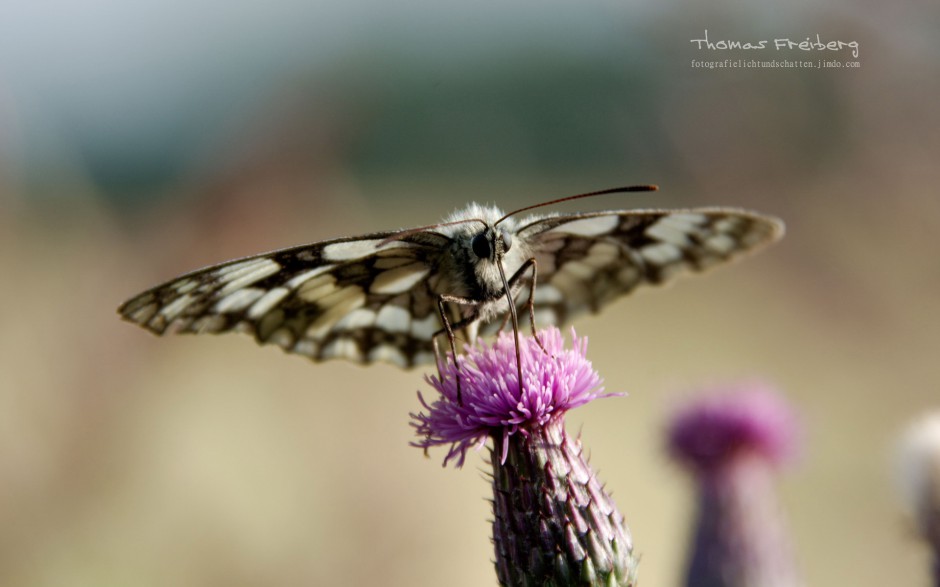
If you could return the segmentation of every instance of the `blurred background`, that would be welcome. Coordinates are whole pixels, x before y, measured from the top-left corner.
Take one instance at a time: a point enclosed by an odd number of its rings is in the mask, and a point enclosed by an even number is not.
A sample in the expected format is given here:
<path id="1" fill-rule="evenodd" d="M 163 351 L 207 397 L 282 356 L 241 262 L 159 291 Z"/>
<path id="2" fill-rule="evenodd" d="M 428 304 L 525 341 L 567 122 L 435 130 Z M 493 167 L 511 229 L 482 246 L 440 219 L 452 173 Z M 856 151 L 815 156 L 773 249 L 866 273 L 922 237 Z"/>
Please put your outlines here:
<path id="1" fill-rule="evenodd" d="M 661 192 L 574 203 L 561 210 L 656 206 L 736 205 L 776 214 L 788 223 L 787 239 L 758 256 L 668 289 L 644 291 L 576 324 L 609 390 L 630 392 L 629 398 L 599 401 L 569 416 L 633 531 L 643 585 L 677 585 L 682 574 L 693 501 L 692 484 L 663 456 L 663 419 L 673 406 L 706 385 L 757 377 L 782 389 L 804 416 L 802 461 L 781 476 L 780 491 L 805 577 L 815 585 L 928 585 L 927 558 L 898 505 L 891 465 L 896 436 L 908 420 L 937 403 L 940 283 L 936 236 L 940 229 L 940 36 L 940 6 L 933 2 L 710 3 L 707 8 L 644 0 L 528 3 L 350 2 L 214 2 L 15 1 L 5 3 L 0 28 L 0 579 L 2 585 L 494 585 L 485 455 L 473 456 L 463 470 L 441 469 L 442 450 L 425 457 L 409 444 L 421 373 L 337 363 L 316 365 L 238 336 L 156 338 L 118 320 L 114 309 L 131 294 L 195 267 L 265 250 L 346 235 L 431 223 L 473 199 L 510 209 L 569 194 L 633 183 L 657 183 Z M 859 69 L 700 69 L 692 59 L 803 57 L 796 52 L 707 52 L 694 48 L 706 28 L 710 39 L 754 40 L 780 38 L 858 41 Z M 805 56 L 855 62 L 849 53 Z"/>

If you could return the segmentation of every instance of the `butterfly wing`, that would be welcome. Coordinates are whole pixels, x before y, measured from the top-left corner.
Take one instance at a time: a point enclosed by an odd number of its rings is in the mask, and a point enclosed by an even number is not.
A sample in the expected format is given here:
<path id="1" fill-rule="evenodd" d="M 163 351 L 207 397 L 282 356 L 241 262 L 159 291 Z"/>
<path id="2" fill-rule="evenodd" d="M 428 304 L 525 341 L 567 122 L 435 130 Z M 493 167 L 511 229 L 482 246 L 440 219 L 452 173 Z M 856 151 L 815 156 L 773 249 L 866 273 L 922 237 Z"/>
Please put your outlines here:
<path id="1" fill-rule="evenodd" d="M 142 293 L 124 303 L 118 310 L 122 317 L 160 335 L 172 330 L 183 333 L 218 333 L 239 330 L 253 335 L 260 344 L 276 344 L 287 352 L 303 355 L 317 361 L 340 357 L 362 363 L 385 361 L 404 367 L 433 363 L 433 334 L 440 328 L 435 295 L 431 290 L 432 274 L 449 239 L 436 233 L 422 232 L 402 239 L 382 242 L 394 233 L 383 233 L 311 244 L 240 259 L 192 272 Z"/>
<path id="2" fill-rule="evenodd" d="M 649 210 L 615 211 L 545 217 L 523 222 L 515 234 L 530 245 L 537 263 L 537 284 L 535 295 L 536 323 L 561 325 L 580 313 L 599 311 L 606 304 L 644 284 L 663 284 L 684 273 L 701 271 L 715 265 L 733 260 L 781 237 L 785 228 L 779 219 L 742 210 L 726 208 L 702 208 L 685 210 Z M 527 293 L 516 298 L 527 301 Z"/>

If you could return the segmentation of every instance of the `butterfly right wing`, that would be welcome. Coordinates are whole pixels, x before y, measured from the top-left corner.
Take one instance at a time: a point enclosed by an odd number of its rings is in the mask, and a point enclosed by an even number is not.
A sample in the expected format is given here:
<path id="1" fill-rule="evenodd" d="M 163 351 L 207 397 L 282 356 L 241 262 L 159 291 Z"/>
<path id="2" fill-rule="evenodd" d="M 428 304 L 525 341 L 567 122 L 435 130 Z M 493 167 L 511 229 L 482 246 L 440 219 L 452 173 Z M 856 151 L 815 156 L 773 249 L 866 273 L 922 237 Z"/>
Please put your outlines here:
<path id="1" fill-rule="evenodd" d="M 541 217 L 526 222 L 515 232 L 530 246 L 537 263 L 537 285 L 535 293 L 536 323 L 561 325 L 579 314 L 598 311 L 610 302 L 644 284 L 665 284 L 680 274 L 702 271 L 715 265 L 733 260 L 781 237 L 784 224 L 776 218 L 733 208 L 700 208 L 684 210 L 642 210 L 614 211 Z M 529 299 L 525 293 L 516 298 L 521 301 Z"/>
<path id="2" fill-rule="evenodd" d="M 382 243 L 393 232 L 315 243 L 236 260 L 186 274 L 128 300 L 117 310 L 124 318 L 160 335 L 171 329 L 181 333 L 219 333 L 236 330 L 252 334 L 260 344 L 276 344 L 289 353 L 300 354 L 317 361 L 339 357 L 361 363 L 388 362 L 404 367 L 433 363 L 433 336 L 441 326 L 431 282 L 448 237 L 426 231 L 403 239 Z"/>

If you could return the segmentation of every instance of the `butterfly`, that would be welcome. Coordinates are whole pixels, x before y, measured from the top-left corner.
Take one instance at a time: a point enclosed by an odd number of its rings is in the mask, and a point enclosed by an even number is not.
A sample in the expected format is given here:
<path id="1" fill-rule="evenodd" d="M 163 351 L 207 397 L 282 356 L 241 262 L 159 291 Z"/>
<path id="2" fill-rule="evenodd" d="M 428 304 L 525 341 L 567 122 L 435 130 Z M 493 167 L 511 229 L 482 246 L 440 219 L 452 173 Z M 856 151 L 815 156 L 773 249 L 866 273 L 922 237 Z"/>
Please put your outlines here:
<path id="1" fill-rule="evenodd" d="M 583 313 L 596 312 L 643 284 L 663 284 L 683 273 L 700 271 L 734 259 L 780 238 L 784 230 L 781 220 L 745 210 L 718 207 L 677 210 L 616 210 L 580 213 L 536 215 L 517 220 L 518 213 L 565 201 L 606 194 L 655 190 L 657 186 L 631 186 L 581 194 L 530 206 L 505 214 L 494 207 L 472 204 L 435 225 L 317 242 L 225 262 L 183 275 L 131 298 L 117 310 L 123 318 L 159 335 L 172 330 L 182 333 L 246 332 L 259 341 L 317 361 L 340 358 L 362 363 L 388 362 L 405 368 L 436 363 L 438 337 L 446 334 L 456 357 L 456 334 L 469 341 L 501 329 L 510 320 L 518 338 L 519 324 L 560 325 Z"/>

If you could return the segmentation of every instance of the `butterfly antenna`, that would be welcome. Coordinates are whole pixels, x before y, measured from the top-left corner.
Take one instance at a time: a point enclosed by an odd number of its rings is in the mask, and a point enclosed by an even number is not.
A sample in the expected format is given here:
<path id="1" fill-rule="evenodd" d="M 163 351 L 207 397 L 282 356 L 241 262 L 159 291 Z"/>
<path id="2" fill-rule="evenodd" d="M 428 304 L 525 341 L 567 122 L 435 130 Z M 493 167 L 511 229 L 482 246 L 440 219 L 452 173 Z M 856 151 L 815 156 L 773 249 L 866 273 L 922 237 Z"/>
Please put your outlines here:
<path id="1" fill-rule="evenodd" d="M 376 248 L 380 248 L 391 242 L 404 239 L 415 234 L 468 222 L 479 222 L 486 227 L 486 223 L 482 219 L 476 218 L 470 218 L 447 222 L 434 224 L 410 229 L 404 229 L 387 237 L 376 245 Z"/>
<path id="2" fill-rule="evenodd" d="M 613 188 L 585 193 L 569 196 L 521 208 L 508 213 L 498 220 L 493 226 L 497 225 L 508 218 L 522 212 L 538 208 L 557 204 L 573 200 L 617 193 L 646 192 L 658 191 L 658 185 L 636 185 Z"/>

